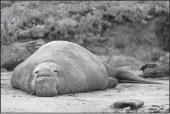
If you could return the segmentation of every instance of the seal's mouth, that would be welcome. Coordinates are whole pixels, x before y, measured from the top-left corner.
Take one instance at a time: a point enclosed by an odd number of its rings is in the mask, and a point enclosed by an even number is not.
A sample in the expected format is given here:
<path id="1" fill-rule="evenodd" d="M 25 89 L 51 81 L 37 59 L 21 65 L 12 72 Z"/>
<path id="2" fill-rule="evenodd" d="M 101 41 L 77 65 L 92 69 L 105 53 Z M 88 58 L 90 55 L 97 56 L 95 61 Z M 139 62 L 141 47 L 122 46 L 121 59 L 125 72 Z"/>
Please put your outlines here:
<path id="1" fill-rule="evenodd" d="M 48 77 L 52 77 L 51 76 L 46 74 L 42 74 L 40 75 L 36 75 L 36 78 Z"/>
<path id="2" fill-rule="evenodd" d="M 35 94 L 38 96 L 44 97 L 48 97 L 57 96 L 59 94 L 57 88 L 57 79 L 52 77 L 48 77 L 45 75 L 46 76 L 42 75 L 40 77 L 36 78 L 35 83 L 35 87 L 34 88 L 35 90 Z"/>

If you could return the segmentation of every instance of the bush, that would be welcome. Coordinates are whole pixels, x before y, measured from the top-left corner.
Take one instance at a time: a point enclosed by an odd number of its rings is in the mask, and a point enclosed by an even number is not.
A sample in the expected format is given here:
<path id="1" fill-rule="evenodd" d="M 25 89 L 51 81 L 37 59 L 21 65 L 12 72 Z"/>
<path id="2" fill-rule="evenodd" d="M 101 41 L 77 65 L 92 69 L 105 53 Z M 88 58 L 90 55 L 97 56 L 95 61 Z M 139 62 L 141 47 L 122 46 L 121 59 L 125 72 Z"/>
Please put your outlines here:
<path id="1" fill-rule="evenodd" d="M 11 7 L 6 7 L 1 10 L 2 14 L 1 15 L 1 39 L 2 43 L 7 45 L 17 41 L 24 40 L 22 39 L 33 40 L 39 38 L 49 41 L 54 40 L 66 40 L 78 43 L 85 47 L 101 47 L 105 49 L 119 49 L 121 53 L 124 53 L 133 56 L 137 56 L 136 53 L 140 53 L 143 54 L 143 52 L 150 53 L 149 48 L 153 48 L 159 46 L 163 49 L 167 51 L 169 46 L 168 39 L 169 41 L 169 32 L 167 32 L 169 28 L 169 23 L 168 19 L 169 15 L 169 5 L 167 1 L 147 1 L 143 2 L 137 1 L 132 1 L 128 2 L 124 1 L 100 1 L 96 2 L 92 1 L 50 1 L 52 2 L 44 1 L 17 1 L 12 4 Z M 28 33 L 26 37 L 21 37 L 23 32 Z M 146 48 L 137 48 L 141 46 L 146 46 Z M 142 57 L 140 58 L 149 58 L 149 54 L 147 57 Z M 39 26 L 44 26 L 40 30 Z"/>

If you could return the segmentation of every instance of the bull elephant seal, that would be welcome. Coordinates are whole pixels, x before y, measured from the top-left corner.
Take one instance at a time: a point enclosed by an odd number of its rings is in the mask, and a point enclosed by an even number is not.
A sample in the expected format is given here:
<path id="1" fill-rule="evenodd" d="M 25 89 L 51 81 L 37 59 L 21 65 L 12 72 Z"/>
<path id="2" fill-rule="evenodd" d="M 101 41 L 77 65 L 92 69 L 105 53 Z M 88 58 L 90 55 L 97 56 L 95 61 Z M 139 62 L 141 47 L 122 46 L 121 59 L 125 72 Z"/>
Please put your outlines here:
<path id="1" fill-rule="evenodd" d="M 157 82 L 151 82 L 144 79 L 140 77 L 135 76 L 131 73 L 124 71 L 120 70 L 116 70 L 107 64 L 102 62 L 93 54 L 89 51 L 77 44 L 66 41 L 53 41 L 44 45 L 23 62 L 16 67 L 13 72 L 11 79 L 11 83 L 14 88 L 19 89 L 38 96 L 53 96 L 72 93 L 77 93 L 90 91 L 97 90 L 102 90 L 108 88 L 115 87 L 117 84 L 117 82 L 136 82 L 153 83 Z"/>

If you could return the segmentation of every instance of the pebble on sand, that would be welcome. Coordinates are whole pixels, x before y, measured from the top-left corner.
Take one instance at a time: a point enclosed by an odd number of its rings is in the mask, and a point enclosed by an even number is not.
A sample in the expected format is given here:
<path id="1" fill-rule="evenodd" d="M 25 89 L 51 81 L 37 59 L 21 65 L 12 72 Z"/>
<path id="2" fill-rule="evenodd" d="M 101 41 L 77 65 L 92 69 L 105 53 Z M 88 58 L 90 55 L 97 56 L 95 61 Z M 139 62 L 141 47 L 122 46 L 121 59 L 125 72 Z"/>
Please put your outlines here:
<path id="1" fill-rule="evenodd" d="M 126 99 L 124 100 L 120 100 L 113 103 L 113 107 L 116 108 L 124 108 L 129 107 L 133 110 L 141 107 L 145 104 L 144 103 L 142 100 L 134 99 Z"/>

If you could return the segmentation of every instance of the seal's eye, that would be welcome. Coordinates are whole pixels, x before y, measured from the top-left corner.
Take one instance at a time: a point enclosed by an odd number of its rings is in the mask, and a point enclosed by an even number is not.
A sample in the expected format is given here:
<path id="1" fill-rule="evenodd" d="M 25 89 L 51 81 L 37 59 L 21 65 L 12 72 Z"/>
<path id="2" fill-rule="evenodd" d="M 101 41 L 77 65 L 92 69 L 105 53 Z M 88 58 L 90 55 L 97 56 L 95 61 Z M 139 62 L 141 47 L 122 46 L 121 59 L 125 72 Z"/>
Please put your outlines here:
<path id="1" fill-rule="evenodd" d="M 54 69 L 53 72 L 58 72 L 58 70 L 56 69 Z"/>
<path id="2" fill-rule="evenodd" d="M 37 71 L 39 70 L 35 71 L 36 75 L 39 71 Z"/>

